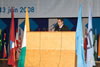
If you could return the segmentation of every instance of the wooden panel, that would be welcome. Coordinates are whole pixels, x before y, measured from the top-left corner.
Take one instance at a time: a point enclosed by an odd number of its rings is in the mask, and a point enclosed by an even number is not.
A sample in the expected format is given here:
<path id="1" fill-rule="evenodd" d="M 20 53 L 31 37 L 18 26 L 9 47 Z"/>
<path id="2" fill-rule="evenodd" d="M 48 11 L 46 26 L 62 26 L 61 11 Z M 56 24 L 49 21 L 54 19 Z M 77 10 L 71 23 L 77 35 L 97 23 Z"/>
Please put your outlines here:
<path id="1" fill-rule="evenodd" d="M 75 32 L 62 32 L 62 42 L 61 55 L 60 67 L 75 67 Z"/>
<path id="2" fill-rule="evenodd" d="M 26 41 L 27 45 L 26 44 L 27 48 L 28 49 L 39 49 L 40 45 L 40 33 L 38 32 L 33 32 L 35 33 L 31 32 L 27 32 L 27 38 L 26 36 L 27 40 L 26 38 L 27 42 Z"/>
<path id="3" fill-rule="evenodd" d="M 56 49 L 54 50 L 59 49 L 61 48 L 61 32 L 57 33 L 53 32 L 42 32 L 41 35 L 41 49 Z"/>
<path id="4" fill-rule="evenodd" d="M 36 49 L 32 50 L 28 49 L 26 51 L 25 63 L 25 67 L 39 67 L 40 63 L 40 50 L 34 50 Z"/>
<path id="5" fill-rule="evenodd" d="M 75 32 L 28 32 L 27 35 L 27 43 L 26 56 L 25 63 L 25 67 L 75 67 Z"/>
<path id="6" fill-rule="evenodd" d="M 75 50 L 75 32 L 63 32 L 62 35 L 62 49 L 65 50 Z"/>
<path id="7" fill-rule="evenodd" d="M 27 32 L 27 39 L 25 40 L 27 40 L 26 44 L 27 42 L 26 51 L 25 63 L 25 67 L 39 67 L 40 63 L 40 49 L 39 51 L 40 47 L 40 33 L 36 32 L 35 33 L 31 32 Z"/>
<path id="8" fill-rule="evenodd" d="M 58 50 L 41 50 L 41 63 L 40 67 L 58 67 L 59 61 L 60 57 L 59 59 L 60 55 L 60 51 Z"/>
<path id="9" fill-rule="evenodd" d="M 61 53 L 61 58 L 59 67 L 75 67 L 75 51 L 69 50 L 62 50 Z"/>
<path id="10" fill-rule="evenodd" d="M 60 55 L 60 51 L 59 51 L 61 47 L 61 32 L 57 33 L 53 32 L 42 32 L 41 35 L 41 67 L 51 67 L 52 64 L 52 67 L 58 67 L 59 59 Z"/>

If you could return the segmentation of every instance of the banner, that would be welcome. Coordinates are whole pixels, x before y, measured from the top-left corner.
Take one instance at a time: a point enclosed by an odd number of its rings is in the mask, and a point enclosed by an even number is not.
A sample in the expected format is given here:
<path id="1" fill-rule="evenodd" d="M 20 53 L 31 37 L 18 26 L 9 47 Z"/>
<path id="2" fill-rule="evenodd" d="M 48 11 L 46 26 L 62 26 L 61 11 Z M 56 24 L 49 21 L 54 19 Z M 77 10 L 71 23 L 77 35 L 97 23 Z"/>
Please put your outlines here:
<path id="1" fill-rule="evenodd" d="M 100 3 L 99 5 L 100 1 L 100 0 L 81 0 L 83 1 L 77 0 L 58 0 L 60 1 L 56 0 L 1 0 L 0 3 L 0 18 L 11 18 L 11 6 L 13 6 L 14 12 L 15 19 L 16 18 L 25 18 L 26 7 L 28 7 L 29 17 L 32 18 L 49 18 L 54 17 L 52 18 L 57 17 L 77 17 L 78 15 L 78 13 L 79 5 L 82 4 L 82 17 L 88 17 L 88 11 L 90 6 L 92 8 L 93 16 L 93 17 L 97 17 L 100 16 L 100 7 L 99 9 Z"/>
<path id="2" fill-rule="evenodd" d="M 30 13 L 30 17 L 34 17 L 33 16 L 35 17 L 37 13 L 36 14 L 37 10 L 37 0 L 1 0 L 0 3 L 0 18 L 11 18 L 11 5 L 13 8 L 15 18 L 25 18 L 26 8 L 27 6 L 29 10 L 27 11 Z"/>

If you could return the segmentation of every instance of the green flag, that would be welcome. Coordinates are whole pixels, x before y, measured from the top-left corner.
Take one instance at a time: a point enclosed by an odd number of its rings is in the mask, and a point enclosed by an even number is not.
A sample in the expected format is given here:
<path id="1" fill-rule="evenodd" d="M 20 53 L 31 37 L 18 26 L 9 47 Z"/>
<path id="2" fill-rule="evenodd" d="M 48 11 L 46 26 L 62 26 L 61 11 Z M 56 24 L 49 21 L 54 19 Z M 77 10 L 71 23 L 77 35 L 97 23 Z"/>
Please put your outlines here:
<path id="1" fill-rule="evenodd" d="M 26 31 L 29 32 L 30 30 L 30 29 L 26 27 L 29 27 L 29 19 L 28 12 L 28 8 L 26 8 L 26 16 L 24 29 L 23 39 L 22 44 L 21 52 L 18 64 L 18 67 L 24 67 L 25 63 L 26 50 Z"/>
<path id="2" fill-rule="evenodd" d="M 2 37 L 1 28 L 0 30 L 0 50 L 1 52 L 2 41 Z"/>
<path id="3" fill-rule="evenodd" d="M 94 55 L 96 61 L 97 58 L 97 33 L 95 29 L 94 41 Z"/>

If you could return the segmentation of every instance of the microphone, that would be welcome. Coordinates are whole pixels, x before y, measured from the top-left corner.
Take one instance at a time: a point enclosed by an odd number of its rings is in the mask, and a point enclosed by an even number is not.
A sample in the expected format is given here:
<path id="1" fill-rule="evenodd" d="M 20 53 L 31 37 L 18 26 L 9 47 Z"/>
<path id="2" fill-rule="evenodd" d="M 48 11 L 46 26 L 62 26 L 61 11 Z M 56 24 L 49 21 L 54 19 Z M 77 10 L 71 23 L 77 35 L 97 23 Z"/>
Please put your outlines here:
<path id="1" fill-rule="evenodd" d="M 54 25 L 57 23 L 53 23 L 53 24 L 49 26 L 51 32 L 52 31 L 53 31 L 55 27 Z"/>

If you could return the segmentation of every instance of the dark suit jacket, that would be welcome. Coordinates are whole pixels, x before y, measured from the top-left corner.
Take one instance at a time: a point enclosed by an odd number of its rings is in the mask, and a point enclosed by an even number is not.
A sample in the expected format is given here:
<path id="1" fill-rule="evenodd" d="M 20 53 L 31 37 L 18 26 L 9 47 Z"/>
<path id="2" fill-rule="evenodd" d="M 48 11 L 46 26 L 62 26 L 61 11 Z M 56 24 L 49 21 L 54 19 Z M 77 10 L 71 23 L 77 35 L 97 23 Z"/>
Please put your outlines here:
<path id="1" fill-rule="evenodd" d="M 69 31 L 68 26 L 67 28 L 64 24 L 62 28 L 59 28 L 58 24 L 55 28 L 55 31 Z"/>

